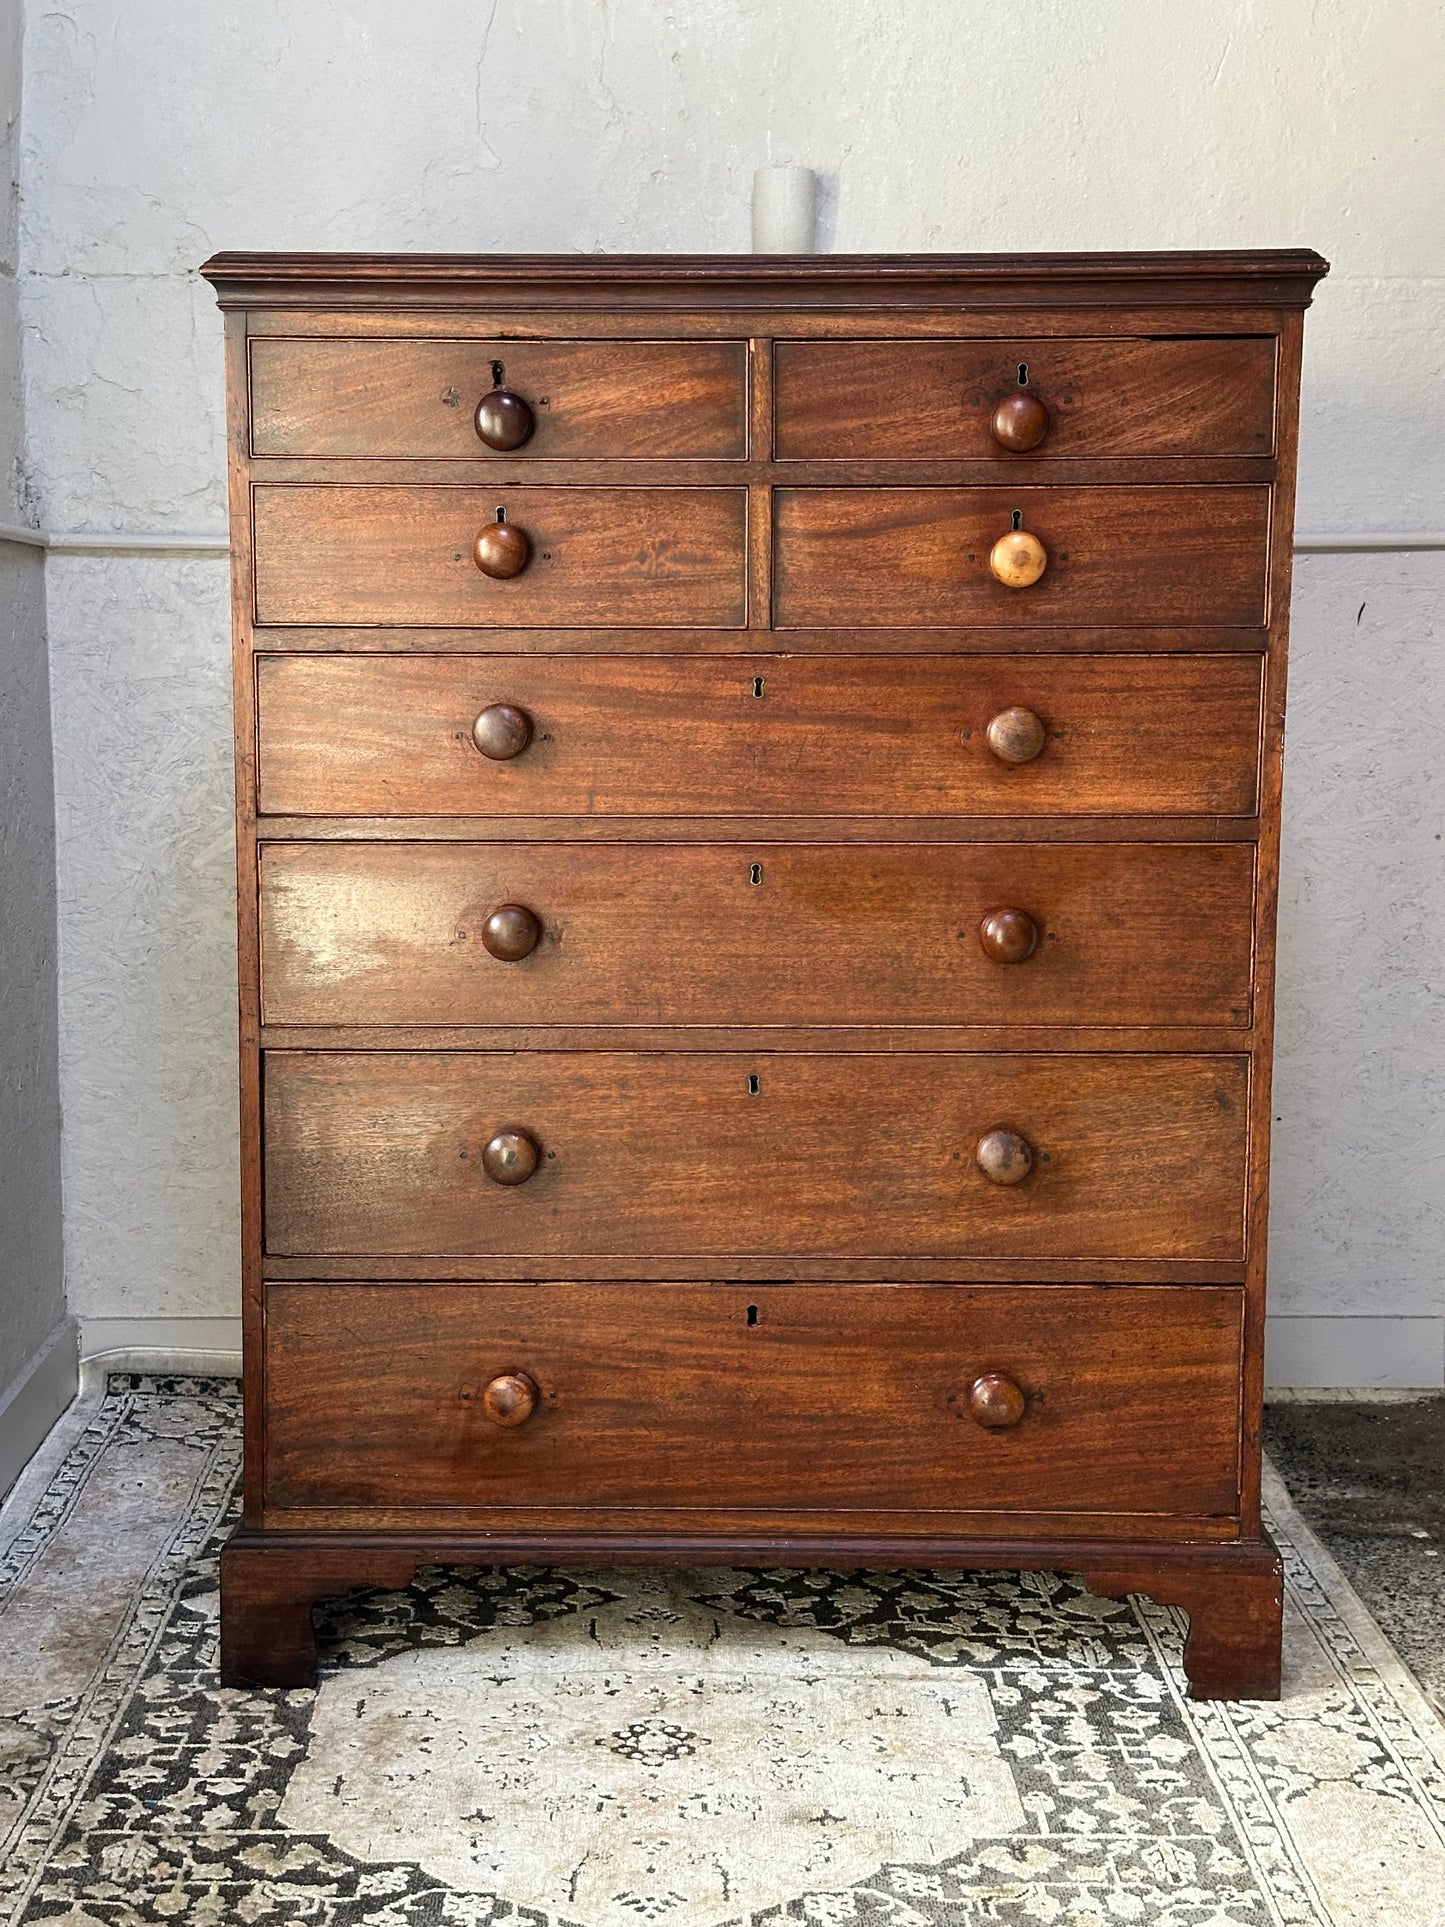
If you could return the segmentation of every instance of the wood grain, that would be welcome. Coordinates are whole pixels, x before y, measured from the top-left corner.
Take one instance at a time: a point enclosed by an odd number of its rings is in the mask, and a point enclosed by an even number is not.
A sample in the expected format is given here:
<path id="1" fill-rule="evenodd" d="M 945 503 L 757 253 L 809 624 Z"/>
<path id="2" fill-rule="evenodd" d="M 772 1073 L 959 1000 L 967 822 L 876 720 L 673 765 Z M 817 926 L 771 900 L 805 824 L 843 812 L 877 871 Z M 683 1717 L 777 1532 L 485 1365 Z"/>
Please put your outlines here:
<path id="1" fill-rule="evenodd" d="M 1248 1061 L 1238 1057 L 861 1056 L 655 1053 L 271 1053 L 265 1062 L 266 1248 L 274 1254 L 647 1253 L 1239 1259 L 1242 1255 Z M 1019 1130 L 1037 1150 L 1032 1177 L 1007 1191 L 989 1184 L 973 1166 L 973 1145 L 998 1125 Z M 526 1129 L 544 1149 L 537 1176 L 512 1190 L 497 1189 L 480 1173 L 481 1148 L 501 1128 Z"/>
<path id="2" fill-rule="evenodd" d="M 1237 1393 L 1243 1294 L 1229 1289 L 626 1286 L 365 1286 L 271 1285 L 267 1299 L 268 1501 L 274 1505 L 363 1504 L 643 1506 L 891 1507 L 974 1511 L 1046 1505 L 1053 1509 L 1233 1513 L 1238 1485 Z M 1005 1370 L 1025 1392 L 1025 1416 L 1004 1435 L 979 1425 L 969 1407 L 974 1379 Z M 521 1371 L 541 1388 L 540 1406 L 525 1425 L 505 1430 L 487 1421 L 481 1398 L 490 1380 Z"/>
<path id="3" fill-rule="evenodd" d="M 1004 471 L 1015 459 L 995 441 L 991 423 L 996 404 L 1024 391 L 1036 396 L 1048 410 L 1049 427 L 1036 452 L 1048 459 L 1271 454 L 1274 444 L 1274 339 L 1070 340 L 1018 336 L 994 341 L 931 341 L 779 342 L 775 349 L 776 443 L 779 457 L 798 459 L 994 459 Z M 1019 389 L 1019 368 L 1027 369 L 1027 390 Z"/>
<path id="4" fill-rule="evenodd" d="M 916 846 L 786 845 L 661 847 L 645 854 L 622 844 L 270 844 L 261 855 L 263 1021 L 281 1024 L 703 1024 L 1066 1023 L 1130 1026 L 1249 1023 L 1254 859 L 1248 845 Z M 985 952 L 983 922 L 1002 905 L 1023 907 L 1037 931 L 1025 961 L 1003 968 Z M 504 959 L 491 948 L 488 921 L 500 906 L 516 906 L 536 920 Z"/>
<path id="5" fill-rule="evenodd" d="M 599 816 L 884 812 L 890 815 L 989 814 L 1042 817 L 1164 813 L 1250 816 L 1256 803 L 1261 666 L 1257 656 L 865 656 L 792 657 L 755 654 L 740 657 L 272 656 L 258 661 L 260 807 L 265 814 Z M 1046 749 L 1027 766 L 1006 769 L 988 750 L 984 733 L 992 717 L 1017 704 L 1035 711 L 1046 725 Z M 480 756 L 470 737 L 476 716 L 498 701 L 521 707 L 536 725 L 526 753 L 501 764 Z"/>
<path id="6" fill-rule="evenodd" d="M 571 625 L 741 625 L 745 620 L 745 490 L 539 487 L 498 483 L 488 487 L 265 486 L 254 489 L 255 613 L 260 624 L 455 624 L 472 627 Z M 533 556 L 525 573 L 509 581 L 488 580 L 472 561 L 478 531 L 495 520 L 498 506 L 529 539 Z"/>
<path id="7" fill-rule="evenodd" d="M 775 492 L 774 615 L 777 628 L 1041 624 L 1264 624 L 1271 495 L 1267 487 L 1092 488 L 1020 486 L 999 489 L 781 488 Z M 989 571 L 989 554 L 1016 514 L 1049 553 L 1048 572 L 1025 591 L 1006 588 Z"/>
<path id="8" fill-rule="evenodd" d="M 525 447 L 527 460 L 740 458 L 746 454 L 747 347 L 743 341 L 674 343 L 558 340 L 325 340 L 277 337 L 251 341 L 251 447 L 255 455 L 326 458 L 437 458 L 504 466 L 510 457 L 487 448 L 475 432 L 474 417 L 480 399 L 493 385 L 492 363 L 502 362 L 507 384 L 531 405 L 537 426 Z"/>

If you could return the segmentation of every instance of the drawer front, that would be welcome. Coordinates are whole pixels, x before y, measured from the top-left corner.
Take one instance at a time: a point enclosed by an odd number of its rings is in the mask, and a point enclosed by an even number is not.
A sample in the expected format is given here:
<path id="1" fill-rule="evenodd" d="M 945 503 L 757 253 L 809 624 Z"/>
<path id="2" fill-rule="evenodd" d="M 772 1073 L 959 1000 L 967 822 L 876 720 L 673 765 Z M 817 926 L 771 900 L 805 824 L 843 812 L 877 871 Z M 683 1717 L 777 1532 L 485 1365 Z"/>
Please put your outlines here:
<path id="1" fill-rule="evenodd" d="M 1274 339 L 1042 340 L 784 342 L 775 347 L 776 454 L 783 458 L 856 460 L 995 459 L 1006 464 L 1024 452 L 1041 459 L 1194 456 L 1268 456 L 1274 449 Z M 1015 407 L 1022 394 L 1042 405 L 1023 430 L 1009 423 L 1007 406 L 996 436 L 993 422 L 1001 403 Z"/>
<path id="2" fill-rule="evenodd" d="M 733 846 L 454 843 L 274 844 L 263 850 L 261 897 L 263 1012 L 268 1024 L 626 1025 L 1048 1023 L 1113 1025 L 1246 1024 L 1249 1017 L 1255 852 L 1247 845 L 737 845 Z"/>
<path id="3" fill-rule="evenodd" d="M 918 488 L 782 489 L 775 492 L 775 619 L 779 627 L 908 627 L 950 625 L 1101 624 L 1260 627 L 1265 621 L 1271 490 L 1267 486 L 1149 488 L 1021 487 L 975 489 Z M 990 555 L 1017 515 L 1048 554 L 1045 572 L 1027 588 L 1008 588 L 991 574 Z"/>
<path id="4" fill-rule="evenodd" d="M 263 657 L 258 663 L 260 809 L 266 813 L 405 816 L 471 814 L 496 816 L 825 813 L 1075 815 L 1139 813 L 1249 815 L 1256 809 L 1261 680 L 1259 656 L 1110 656 L 826 657 Z M 531 721 L 531 741 L 514 760 L 492 761 L 477 752 L 471 731 L 480 712 L 497 703 L 520 707 Z M 988 722 L 1021 706 L 1043 723 L 1044 749 L 1024 765 L 1003 763 L 988 749 Z"/>
<path id="5" fill-rule="evenodd" d="M 369 1286 L 303 1284 L 268 1287 L 266 1327 L 266 1498 L 272 1506 L 586 1506 L 1095 1511 L 1228 1515 L 1237 1512 L 1242 1293 L 1230 1288 L 731 1287 L 711 1285 Z M 1024 1397 L 1019 1422 L 991 1430 L 973 1418 L 974 1382 L 988 1374 L 1005 1375 Z M 522 1373 L 538 1388 L 535 1406 L 522 1422 L 503 1426 L 487 1417 L 489 1385 Z"/>
<path id="6" fill-rule="evenodd" d="M 573 459 L 743 458 L 746 454 L 747 350 L 743 342 L 335 340 L 262 337 L 250 343 L 252 451 L 257 455 L 302 458 L 421 458 L 482 461 Z M 496 384 L 496 365 L 506 388 L 528 403 L 534 430 L 515 452 L 498 452 L 481 440 L 476 427 L 477 406 Z"/>
<path id="7" fill-rule="evenodd" d="M 738 626 L 745 621 L 746 492 L 738 489 L 677 489 L 508 486 L 489 487 L 260 486 L 253 492 L 256 618 L 260 624 L 399 626 Z M 477 537 L 497 520 L 499 507 L 530 544 L 530 558 L 522 572 L 502 580 L 481 573 L 472 555 Z"/>
<path id="8" fill-rule="evenodd" d="M 555 1052 L 272 1052 L 265 1063 L 266 1244 L 272 1254 L 645 1254 L 1176 1259 L 1237 1262 L 1243 1254 L 1248 1067 L 1245 1057 Z M 975 1147 L 1001 1129 L 1032 1146 L 1032 1170 L 1017 1184 L 992 1183 L 980 1170 Z M 496 1183 L 485 1171 L 500 1133 L 538 1146 L 536 1172 L 524 1183 Z"/>

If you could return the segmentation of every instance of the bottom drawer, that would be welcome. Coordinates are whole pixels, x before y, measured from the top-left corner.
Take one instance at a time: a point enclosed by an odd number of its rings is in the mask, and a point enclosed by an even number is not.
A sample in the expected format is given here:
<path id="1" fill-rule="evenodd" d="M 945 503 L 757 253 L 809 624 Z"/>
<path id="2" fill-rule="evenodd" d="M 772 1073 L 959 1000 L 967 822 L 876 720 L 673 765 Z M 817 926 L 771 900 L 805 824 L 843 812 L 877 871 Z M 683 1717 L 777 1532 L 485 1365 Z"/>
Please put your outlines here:
<path id="1" fill-rule="evenodd" d="M 581 1284 L 502 1285 L 272 1283 L 266 1313 L 266 1501 L 269 1507 L 789 1508 L 1158 1513 L 1204 1518 L 1237 1512 L 1243 1295 L 1237 1288 Z"/>

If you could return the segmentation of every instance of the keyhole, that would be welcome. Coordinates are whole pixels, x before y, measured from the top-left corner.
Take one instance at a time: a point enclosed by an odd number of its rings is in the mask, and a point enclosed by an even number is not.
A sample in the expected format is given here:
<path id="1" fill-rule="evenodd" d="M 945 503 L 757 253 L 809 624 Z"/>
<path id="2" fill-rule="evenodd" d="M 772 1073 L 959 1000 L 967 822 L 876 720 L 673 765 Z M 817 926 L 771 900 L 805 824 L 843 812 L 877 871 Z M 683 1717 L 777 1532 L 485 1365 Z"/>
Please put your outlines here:
<path id="1" fill-rule="evenodd" d="M 759 1075 L 755 1074 L 750 1074 L 748 1078 L 748 1088 L 749 1094 L 755 1096 L 760 1094 L 761 1084 Z"/>
<path id="2" fill-rule="evenodd" d="M 494 387 L 501 388 L 504 384 L 504 364 L 499 360 L 492 360 L 491 369 Z"/>
<path id="3" fill-rule="evenodd" d="M 1012 511 L 1011 526 L 1013 531 L 1018 531 L 1022 530 L 1023 524 L 1023 512 L 1016 509 Z"/>
<path id="4" fill-rule="evenodd" d="M 759 886 L 763 880 L 763 866 L 755 861 L 750 868 L 750 884 Z"/>
<path id="5" fill-rule="evenodd" d="M 752 693 L 755 698 L 762 698 L 765 693 L 765 679 L 761 676 L 753 678 L 752 689 Z"/>
<path id="6" fill-rule="evenodd" d="M 504 524 L 506 520 L 506 511 L 504 507 L 498 506 L 495 511 L 496 515 L 496 520 L 498 524 Z M 1015 527 L 1019 526 L 1016 520 Z"/>
<path id="7" fill-rule="evenodd" d="M 1018 364 L 1017 375 L 1018 386 L 1027 386 L 1029 377 L 1027 362 L 1022 362 Z"/>
<path id="8" fill-rule="evenodd" d="M 747 1307 L 746 1320 L 748 1327 L 755 1327 L 759 1321 L 759 1313 L 757 1305 L 750 1305 Z"/>

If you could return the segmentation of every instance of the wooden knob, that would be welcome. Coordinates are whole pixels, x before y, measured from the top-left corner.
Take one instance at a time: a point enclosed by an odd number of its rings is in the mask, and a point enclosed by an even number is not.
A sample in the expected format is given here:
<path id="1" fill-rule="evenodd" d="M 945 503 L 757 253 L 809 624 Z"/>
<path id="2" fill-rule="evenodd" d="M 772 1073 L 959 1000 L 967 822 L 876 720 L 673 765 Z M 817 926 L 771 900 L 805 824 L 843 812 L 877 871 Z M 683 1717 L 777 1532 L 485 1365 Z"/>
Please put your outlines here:
<path id="1" fill-rule="evenodd" d="M 981 922 L 979 934 L 982 950 L 991 960 L 1003 964 L 1017 964 L 1026 960 L 1033 954 L 1038 942 L 1038 928 L 1031 916 L 1025 911 L 1015 908 L 1002 908 L 989 912 Z"/>
<path id="2" fill-rule="evenodd" d="M 500 703 L 490 705 L 479 714 L 472 727 L 472 737 L 477 749 L 490 760 L 510 760 L 520 755 L 532 741 L 533 724 L 526 712 L 509 704 Z"/>
<path id="3" fill-rule="evenodd" d="M 510 1129 L 498 1132 L 484 1147 L 482 1160 L 487 1176 L 499 1185 L 512 1186 L 526 1182 L 536 1171 L 540 1158 L 540 1149 L 536 1141 L 525 1131 Z"/>
<path id="4" fill-rule="evenodd" d="M 1012 452 L 1026 452 L 1038 446 L 1046 436 L 1051 424 L 1048 409 L 1038 397 L 1025 391 L 1017 391 L 1007 396 L 995 409 L 991 421 L 993 437 L 1000 446 Z"/>
<path id="5" fill-rule="evenodd" d="M 1022 1389 L 1005 1374 L 991 1372 L 981 1375 L 973 1381 L 968 1393 L 968 1406 L 971 1417 L 980 1425 L 988 1429 L 1008 1429 L 1019 1424 L 1025 1413 L 1026 1399 Z"/>
<path id="6" fill-rule="evenodd" d="M 988 749 L 1000 761 L 1010 765 L 1023 765 L 1039 757 L 1046 744 L 1046 732 L 1043 723 L 1035 713 L 1025 707 L 1012 707 L 997 714 L 987 726 L 985 734 Z"/>
<path id="7" fill-rule="evenodd" d="M 478 406 L 475 418 L 476 433 L 486 445 L 499 452 L 509 452 L 523 445 L 532 435 L 536 421 L 531 407 L 521 396 L 500 385 L 485 395 Z"/>
<path id="8" fill-rule="evenodd" d="M 505 904 L 494 910 L 483 925 L 482 940 L 485 949 L 497 960 L 510 962 L 522 960 L 535 949 L 541 937 L 542 927 L 536 916 L 526 907 L 514 904 Z"/>
<path id="9" fill-rule="evenodd" d="M 476 538 L 473 554 L 476 565 L 483 574 L 495 579 L 510 579 L 521 573 L 530 559 L 531 547 L 528 537 L 521 529 L 503 519 L 504 511 L 498 510 L 498 520 L 485 526 Z"/>
<path id="10" fill-rule="evenodd" d="M 982 1175 L 992 1183 L 1003 1186 L 1012 1186 L 1024 1181 L 1033 1167 L 1034 1153 L 1028 1142 L 1020 1134 L 1005 1128 L 998 1128 L 988 1133 L 979 1140 L 975 1148 L 975 1160 Z"/>
<path id="11" fill-rule="evenodd" d="M 493 1424 L 509 1428 L 519 1426 L 533 1415 L 541 1394 L 536 1382 L 525 1372 L 514 1372 L 500 1375 L 489 1382 L 483 1391 L 481 1402 L 484 1414 Z"/>
<path id="12" fill-rule="evenodd" d="M 995 579 L 1010 589 L 1021 589 L 1031 586 L 1041 578 L 1048 564 L 1047 552 L 1038 538 L 1027 530 L 1015 529 L 999 538 L 990 552 L 990 567 Z"/>

